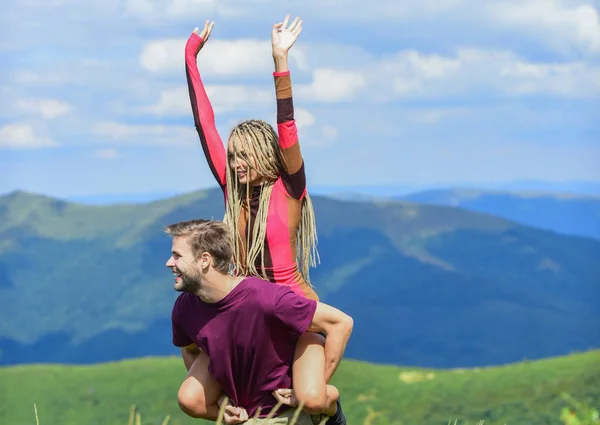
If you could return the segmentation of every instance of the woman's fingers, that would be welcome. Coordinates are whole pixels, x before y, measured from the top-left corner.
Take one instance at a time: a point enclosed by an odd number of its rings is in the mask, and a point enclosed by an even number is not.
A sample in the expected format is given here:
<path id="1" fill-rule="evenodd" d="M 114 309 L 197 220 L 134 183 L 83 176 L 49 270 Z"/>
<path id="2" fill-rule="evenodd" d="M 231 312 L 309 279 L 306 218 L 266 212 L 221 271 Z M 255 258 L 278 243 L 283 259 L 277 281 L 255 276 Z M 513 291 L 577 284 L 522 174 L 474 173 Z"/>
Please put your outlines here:
<path id="1" fill-rule="evenodd" d="M 298 26 L 297 24 L 292 32 L 296 37 L 299 35 L 302 30 L 302 25 L 303 21 L 301 19 L 298 24 Z"/>
<path id="2" fill-rule="evenodd" d="M 278 23 L 273 26 L 272 34 L 274 34 L 281 31 L 283 24 L 282 22 Z"/>
<path id="3" fill-rule="evenodd" d="M 208 29 L 206 36 L 204 39 L 204 41 L 208 40 L 212 32 L 214 24 L 214 21 L 212 21 L 209 26 Z"/>
<path id="4" fill-rule="evenodd" d="M 205 25 L 200 35 L 204 42 L 205 41 L 209 38 L 212 31 L 214 25 L 214 21 L 212 21 L 206 20 Z"/>
<path id="5" fill-rule="evenodd" d="M 294 31 L 296 27 L 299 23 L 300 22 L 300 18 L 298 17 L 296 17 L 289 27 L 289 31 L 294 32 Z"/>

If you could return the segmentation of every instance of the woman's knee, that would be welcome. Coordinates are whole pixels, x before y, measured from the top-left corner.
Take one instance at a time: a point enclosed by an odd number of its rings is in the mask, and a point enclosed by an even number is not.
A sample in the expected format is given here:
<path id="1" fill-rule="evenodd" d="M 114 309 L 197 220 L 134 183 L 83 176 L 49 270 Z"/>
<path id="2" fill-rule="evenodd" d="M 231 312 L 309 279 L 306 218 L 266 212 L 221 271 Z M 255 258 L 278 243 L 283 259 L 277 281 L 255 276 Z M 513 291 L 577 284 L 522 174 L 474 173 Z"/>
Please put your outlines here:
<path id="1" fill-rule="evenodd" d="M 327 396 L 326 387 L 316 387 L 305 388 L 300 387 L 294 389 L 296 398 L 303 406 L 303 410 L 310 414 L 318 414 L 324 411 L 327 407 Z"/>
<path id="2" fill-rule="evenodd" d="M 203 414 L 203 407 L 205 403 L 202 396 L 202 392 L 195 388 L 190 380 L 186 380 L 181 386 L 178 392 L 178 403 L 181 410 L 188 415 L 194 417 L 201 417 Z"/>
<path id="3" fill-rule="evenodd" d="M 301 336 L 296 349 L 296 356 L 294 364 L 294 374 L 293 385 L 296 398 L 299 402 L 303 403 L 304 409 L 307 413 L 316 414 L 320 413 L 327 407 L 327 395 L 326 384 L 324 376 L 324 344 L 325 340 L 323 336 L 319 334 L 311 332 L 307 332 Z"/>

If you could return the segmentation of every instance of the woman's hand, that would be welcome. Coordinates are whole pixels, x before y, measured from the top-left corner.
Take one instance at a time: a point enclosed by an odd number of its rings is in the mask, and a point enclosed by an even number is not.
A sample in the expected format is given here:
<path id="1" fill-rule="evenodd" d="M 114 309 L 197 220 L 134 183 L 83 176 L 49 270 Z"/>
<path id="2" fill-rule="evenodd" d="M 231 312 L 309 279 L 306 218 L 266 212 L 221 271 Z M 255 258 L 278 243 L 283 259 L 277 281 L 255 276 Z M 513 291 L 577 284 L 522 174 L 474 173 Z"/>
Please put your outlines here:
<path id="1" fill-rule="evenodd" d="M 197 46 L 193 46 L 195 47 L 195 54 L 197 55 L 198 53 L 204 45 L 208 40 L 211 34 L 214 25 L 214 21 L 210 22 L 207 20 L 204 27 L 202 31 L 199 35 L 201 41 L 199 42 Z M 194 34 L 198 34 L 199 30 L 197 26 L 193 31 Z M 194 41 L 190 39 L 189 43 Z"/>
<path id="2" fill-rule="evenodd" d="M 274 25 L 271 38 L 272 40 L 272 49 L 273 57 L 280 57 L 287 56 L 289 50 L 297 39 L 302 29 L 302 20 L 298 17 L 287 27 L 290 16 L 288 13 L 283 22 Z"/>

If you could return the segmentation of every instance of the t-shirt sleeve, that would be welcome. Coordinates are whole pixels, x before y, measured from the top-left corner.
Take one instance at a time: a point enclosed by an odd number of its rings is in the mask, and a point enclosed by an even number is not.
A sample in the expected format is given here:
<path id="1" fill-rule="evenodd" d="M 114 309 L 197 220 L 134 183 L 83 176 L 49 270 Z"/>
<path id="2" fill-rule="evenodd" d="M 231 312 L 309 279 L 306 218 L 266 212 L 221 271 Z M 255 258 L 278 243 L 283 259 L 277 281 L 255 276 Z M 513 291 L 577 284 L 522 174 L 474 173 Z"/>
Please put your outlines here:
<path id="1" fill-rule="evenodd" d="M 192 344 L 193 342 L 188 336 L 184 329 L 181 325 L 181 319 L 184 313 L 183 296 L 179 296 L 175 302 L 174 306 L 172 310 L 172 341 L 175 346 L 180 347 L 184 347 Z"/>
<path id="2" fill-rule="evenodd" d="M 317 302 L 297 294 L 282 286 L 274 298 L 273 313 L 274 319 L 280 324 L 288 330 L 298 335 L 306 332 L 312 322 L 317 306 Z"/>

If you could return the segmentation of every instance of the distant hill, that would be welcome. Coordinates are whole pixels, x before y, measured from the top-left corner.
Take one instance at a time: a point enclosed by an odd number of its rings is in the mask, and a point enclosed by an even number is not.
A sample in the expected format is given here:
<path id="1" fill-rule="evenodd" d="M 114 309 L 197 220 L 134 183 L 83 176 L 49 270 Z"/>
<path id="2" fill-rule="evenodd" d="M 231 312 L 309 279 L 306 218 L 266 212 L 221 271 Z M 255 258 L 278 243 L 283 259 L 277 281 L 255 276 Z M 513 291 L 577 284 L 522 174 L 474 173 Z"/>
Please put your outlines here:
<path id="1" fill-rule="evenodd" d="M 70 197 L 66 200 L 73 202 L 91 205 L 100 205 L 123 204 L 145 203 L 179 195 L 179 193 L 171 192 L 142 192 L 140 193 L 104 194 L 90 195 L 87 196 L 83 195 Z"/>
<path id="2" fill-rule="evenodd" d="M 554 194 L 531 192 L 497 192 L 467 189 L 442 189 L 424 191 L 396 198 L 396 199 L 432 205 L 442 205 L 458 207 L 478 212 L 485 213 L 513 220 L 519 223 L 571 235 L 578 235 L 600 239 L 600 196 L 588 196 L 568 194 Z"/>
<path id="3" fill-rule="evenodd" d="M 532 181 L 512 181 L 496 183 L 492 182 L 470 182 L 454 183 L 450 185 L 446 182 L 430 183 L 425 184 L 409 183 L 369 185 L 314 185 L 310 187 L 312 194 L 347 200 L 359 200 L 392 199 L 413 194 L 419 192 L 444 189 L 453 190 L 450 186 L 482 191 L 529 192 L 561 193 L 585 196 L 600 196 L 600 182 L 588 181 L 571 181 L 559 182 L 530 180 Z M 125 204 L 150 202 L 169 197 L 178 196 L 182 192 L 153 191 L 155 192 L 121 193 L 110 193 L 64 196 L 58 197 L 71 202 L 93 205 Z"/>
<path id="4" fill-rule="evenodd" d="M 394 198 L 408 195 L 413 193 L 440 189 L 451 190 L 458 187 L 470 190 L 505 192 L 527 192 L 560 193 L 584 196 L 600 196 L 600 181 L 557 181 L 516 180 L 503 182 L 442 182 L 421 184 L 413 183 L 366 185 L 341 186 L 323 185 L 311 187 L 311 192 L 319 195 L 342 197 L 346 199 L 355 196 L 362 198 Z"/>
<path id="5" fill-rule="evenodd" d="M 355 329 L 347 351 L 349 357 L 368 361 L 431 367 L 482 366 L 564 354 L 600 346 L 600 309 L 598 279 L 600 275 L 600 241 L 562 235 L 525 226 L 504 219 L 452 207 L 422 205 L 405 202 L 357 202 L 341 201 L 315 196 L 321 265 L 312 271 L 313 282 L 322 300 L 349 312 L 355 320 Z M 161 231 L 165 224 L 194 217 L 219 218 L 223 216 L 222 194 L 216 189 L 139 205 L 92 206 L 76 204 L 18 191 L 0 199 L 0 361 L 4 364 L 36 362 L 66 362 L 89 363 L 149 355 L 176 354 L 170 342 L 170 311 L 175 297 L 170 272 L 164 266 L 170 251 L 170 239 Z"/>
<path id="6" fill-rule="evenodd" d="M 533 425 L 559 424 L 562 407 L 572 407 L 560 397 L 562 391 L 594 407 L 600 406 L 600 351 L 488 369 L 436 370 L 374 365 L 355 361 L 343 361 L 331 381 L 341 390 L 344 409 L 349 424 L 454 424 L 457 419 L 459 424 L 512 425 L 524 424 Z M 36 424 L 33 407 L 35 402 L 41 424 L 79 425 L 84 424 L 104 425 L 127 424 L 130 405 L 136 405 L 144 424 L 161 424 L 166 415 L 170 415 L 169 425 L 206 424 L 210 422 L 190 418 L 184 415 L 177 405 L 177 391 L 185 375 L 185 369 L 180 358 L 147 358 L 130 361 L 90 366 L 73 366 L 37 365 L 0 368 L 0 394 L 5 394 L 0 412 L 0 423 L 14 425 Z M 373 422 L 365 421 L 369 416 Z"/>

